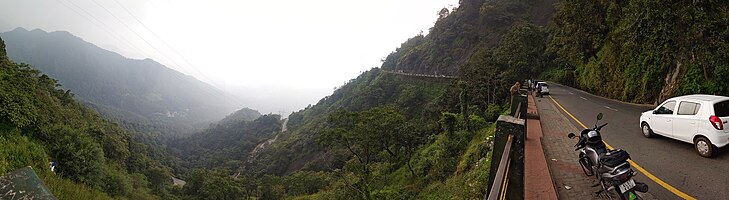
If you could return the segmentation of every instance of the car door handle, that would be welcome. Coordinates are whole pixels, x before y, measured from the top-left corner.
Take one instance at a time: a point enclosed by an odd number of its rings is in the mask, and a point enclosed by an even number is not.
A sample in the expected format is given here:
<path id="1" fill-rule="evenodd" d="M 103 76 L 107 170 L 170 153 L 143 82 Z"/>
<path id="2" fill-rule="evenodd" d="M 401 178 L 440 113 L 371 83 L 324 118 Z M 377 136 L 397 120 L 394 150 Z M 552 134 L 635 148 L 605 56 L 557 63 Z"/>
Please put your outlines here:
<path id="1" fill-rule="evenodd" d="M 691 122 L 690 124 L 697 124 L 695 122 Z"/>

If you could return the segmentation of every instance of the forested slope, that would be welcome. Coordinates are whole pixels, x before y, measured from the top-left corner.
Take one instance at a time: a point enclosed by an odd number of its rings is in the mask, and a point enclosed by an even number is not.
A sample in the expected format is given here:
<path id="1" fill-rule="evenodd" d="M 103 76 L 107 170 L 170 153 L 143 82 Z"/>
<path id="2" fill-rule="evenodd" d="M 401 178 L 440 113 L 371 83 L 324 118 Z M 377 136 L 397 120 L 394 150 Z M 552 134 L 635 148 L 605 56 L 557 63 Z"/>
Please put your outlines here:
<path id="1" fill-rule="evenodd" d="M 5 50 L 4 42 L 0 38 L 0 148 L 0 175 L 27 166 L 32 166 L 49 187 L 53 194 L 62 199 L 101 199 L 113 197 L 135 199 L 154 199 L 167 196 L 171 178 L 167 168 L 147 156 L 148 147 L 132 139 L 131 135 L 116 124 L 104 119 L 96 112 L 85 107 L 73 99 L 73 93 L 68 90 L 59 89 L 55 80 L 28 65 L 14 62 L 9 59 Z M 57 172 L 51 172 L 48 165 L 51 160 L 57 162 Z"/>
<path id="2" fill-rule="evenodd" d="M 233 168 L 243 165 L 247 160 L 251 151 L 260 143 L 271 138 L 281 130 L 281 121 L 278 115 L 269 114 L 261 116 L 251 120 L 235 120 L 227 118 L 219 123 L 191 136 L 174 140 L 171 144 L 171 149 L 177 157 L 181 158 L 184 162 L 185 169 L 202 168 L 213 168 L 218 167 Z"/>
<path id="3" fill-rule="evenodd" d="M 510 31 L 515 26 L 521 26 L 527 24 L 533 24 L 539 26 L 546 26 L 551 19 L 554 11 L 552 4 L 554 0 L 526 0 L 504 1 L 462 0 L 456 10 L 449 11 L 445 8 L 438 13 L 438 19 L 428 35 L 415 37 L 406 42 L 395 52 L 388 56 L 382 66 L 383 69 L 395 69 L 426 74 L 442 74 L 457 75 L 460 69 L 465 66 L 477 56 L 479 52 L 488 49 L 495 48 L 502 40 L 503 35 Z"/>
<path id="4" fill-rule="evenodd" d="M 28 63 L 34 68 L 59 80 L 61 88 L 73 90 L 76 99 L 90 106 L 105 116 L 121 123 L 126 128 L 141 132 L 161 132 L 168 135 L 172 134 L 191 133 L 198 130 L 234 111 L 240 104 L 236 99 L 208 84 L 169 68 L 151 59 L 138 60 L 125 58 L 117 53 L 105 50 L 65 31 L 48 32 L 38 29 L 30 31 L 20 28 L 0 34 L 7 43 L 8 56 L 16 61 Z"/>
<path id="5" fill-rule="evenodd" d="M 558 3 L 549 44 L 549 54 L 555 56 L 550 70 L 545 77 L 600 95 L 629 102 L 642 103 L 655 103 L 673 96 L 696 93 L 729 95 L 729 31 L 729 3 L 725 1 L 682 1 L 678 0 L 618 1 L 590 1 L 569 0 Z"/>

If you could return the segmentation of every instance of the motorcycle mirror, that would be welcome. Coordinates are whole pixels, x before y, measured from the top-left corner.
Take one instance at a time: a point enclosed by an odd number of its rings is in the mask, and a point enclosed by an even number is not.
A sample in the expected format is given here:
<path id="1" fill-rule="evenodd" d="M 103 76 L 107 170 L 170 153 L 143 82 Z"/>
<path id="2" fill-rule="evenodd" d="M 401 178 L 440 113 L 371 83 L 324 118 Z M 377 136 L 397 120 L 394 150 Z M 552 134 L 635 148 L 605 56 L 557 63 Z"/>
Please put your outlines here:
<path id="1" fill-rule="evenodd" d="M 572 139 L 572 138 L 576 137 L 574 133 L 569 133 L 568 136 L 568 138 Z"/>
<path id="2" fill-rule="evenodd" d="M 603 117 L 603 113 L 599 113 L 597 116 L 597 120 L 601 120 Z"/>

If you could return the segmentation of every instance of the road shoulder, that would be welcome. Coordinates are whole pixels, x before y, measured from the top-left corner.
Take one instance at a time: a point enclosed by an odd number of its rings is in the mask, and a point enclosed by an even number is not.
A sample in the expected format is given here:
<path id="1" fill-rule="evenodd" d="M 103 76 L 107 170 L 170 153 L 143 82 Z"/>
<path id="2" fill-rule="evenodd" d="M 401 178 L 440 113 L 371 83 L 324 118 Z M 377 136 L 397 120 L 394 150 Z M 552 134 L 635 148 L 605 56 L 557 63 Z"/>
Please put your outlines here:
<path id="1" fill-rule="evenodd" d="M 548 98 L 535 98 L 541 122 L 541 126 L 544 135 L 543 140 L 544 152 L 548 162 L 549 169 L 560 199 L 612 199 L 606 194 L 597 195 L 596 192 L 602 190 L 598 187 L 592 187 L 595 182 L 594 178 L 586 176 L 582 170 L 577 160 L 577 152 L 572 148 L 576 141 L 567 137 L 568 132 L 577 133 L 581 130 L 576 127 L 565 114 L 560 111 Z M 649 193 L 637 193 L 644 199 L 655 199 L 655 197 Z"/>
<path id="2" fill-rule="evenodd" d="M 542 144 L 542 135 L 543 137 L 540 121 L 537 117 L 536 119 L 527 119 L 527 137 L 525 141 L 525 181 L 525 200 L 546 200 L 557 199 L 557 194 L 554 186 L 554 182 L 551 177 L 548 167 Z M 538 111 L 533 97 L 530 94 L 528 101 L 528 116 L 538 116 Z"/>

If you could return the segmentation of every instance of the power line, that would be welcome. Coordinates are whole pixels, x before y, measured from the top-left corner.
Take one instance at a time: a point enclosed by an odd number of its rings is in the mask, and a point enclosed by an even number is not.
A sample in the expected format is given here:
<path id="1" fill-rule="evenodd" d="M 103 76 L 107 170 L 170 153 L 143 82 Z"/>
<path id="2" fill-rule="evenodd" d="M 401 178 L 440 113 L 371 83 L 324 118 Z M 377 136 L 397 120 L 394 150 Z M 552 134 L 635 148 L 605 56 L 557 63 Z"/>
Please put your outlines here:
<path id="1" fill-rule="evenodd" d="M 115 2 L 121 7 L 133 18 L 140 24 L 149 32 L 165 45 L 168 48 L 178 55 L 185 62 L 193 68 L 199 74 L 203 76 L 207 79 L 212 81 L 212 80 L 196 67 L 189 61 L 180 53 L 162 38 L 159 36 L 153 31 L 144 23 L 130 11 L 124 6 L 116 0 L 112 0 Z"/>
<path id="2" fill-rule="evenodd" d="M 133 29 L 127 24 L 122 20 L 112 13 L 112 12 L 102 5 L 95 0 L 90 0 L 94 3 L 103 9 L 118 21 L 122 23 L 127 29 L 131 31 L 143 41 L 148 45 L 151 47 L 161 55 L 166 58 L 175 65 L 180 66 L 182 66 L 176 62 L 176 61 L 168 56 L 162 51 L 153 45 L 136 31 Z M 218 90 L 219 88 L 214 86 L 215 90 L 214 91 L 223 97 L 227 97 L 230 95 L 225 95 L 223 92 Z M 200 74 L 209 80 L 211 84 L 216 85 L 212 82 L 214 81 L 203 74 Z M 195 68 L 191 63 L 187 63 L 189 64 L 194 68 Z M 181 54 L 180 56 L 185 60 L 186 60 Z M 241 100 L 237 99 L 237 98 L 233 100 L 239 101 Z M 198 71 L 200 70 L 195 69 Z"/>
<path id="3" fill-rule="evenodd" d="M 116 40 L 121 43 L 130 47 L 135 50 L 139 53 L 143 52 L 142 50 L 135 46 L 129 41 L 111 31 L 111 28 L 102 21 L 96 18 L 87 11 L 71 1 L 67 1 L 69 3 L 78 9 L 79 9 L 88 15 L 89 16 L 87 16 L 72 8 L 65 3 L 61 0 L 56 0 L 65 7 L 74 12 L 80 16 L 91 22 L 95 25 L 99 27 L 110 35 Z"/>
<path id="4" fill-rule="evenodd" d="M 178 66 L 180 66 L 180 65 L 161 51 L 158 49 L 143 37 L 137 32 L 126 24 L 123 20 L 120 19 L 109 10 L 107 8 L 100 4 L 95 0 L 90 0 L 95 4 L 103 9 L 118 21 L 137 36 L 144 42 L 153 49 L 169 60 L 169 61 Z"/>
<path id="5" fill-rule="evenodd" d="M 146 39 L 136 31 L 133 29 L 126 23 L 118 17 L 108 9 L 99 3 L 95 0 L 90 0 L 103 9 L 118 21 L 122 23 L 125 27 L 134 33 L 138 37 L 153 49 L 169 60 L 169 61 L 178 66 L 183 66 L 176 62 L 166 54 L 153 45 Z M 230 95 L 226 95 L 221 91 L 219 89 L 213 81 L 213 80 L 209 78 L 203 73 L 199 70 L 183 56 L 181 54 L 177 53 L 181 58 L 185 61 L 194 69 L 199 72 L 201 76 L 205 77 L 213 86 L 216 90 L 214 91 L 224 97 L 228 97 Z M 241 101 L 237 97 L 231 96 L 235 100 L 239 102 Z M 156 34 L 147 28 L 148 32 L 149 31 L 156 36 Z M 177 52 L 172 48 L 168 46 L 172 51 Z M 163 40 L 161 41 L 166 44 Z M 143 23 L 142 25 L 146 27 Z"/>
<path id="6" fill-rule="evenodd" d="M 103 30 L 108 33 L 118 41 L 130 47 L 135 50 L 141 55 L 143 55 L 144 51 L 137 47 L 131 42 L 125 39 L 125 38 L 114 33 L 110 27 L 110 26 L 105 23 L 97 18 L 92 14 L 82 7 L 74 3 L 70 0 L 65 0 L 76 8 L 76 9 L 69 6 L 61 0 L 56 0 L 65 7 L 74 12 L 80 16 L 91 22 L 95 25 L 100 27 Z M 239 103 L 243 101 L 234 96 L 229 95 L 225 95 L 222 91 L 218 91 L 214 86 L 214 93 L 218 93 L 223 97 L 232 97 Z M 180 81 L 184 82 L 184 78 L 178 73 L 172 73 L 174 77 Z M 172 62 L 176 64 L 173 60 L 168 57 L 149 43 L 147 41 L 147 44 L 154 48 L 164 56 Z M 135 32 L 135 34 L 144 40 L 145 39 Z M 134 32 L 134 30 L 130 28 L 125 24 L 127 28 Z M 121 22 L 121 20 L 112 14 L 115 18 Z M 85 15 L 75 9 L 81 10 Z M 104 7 L 95 2 L 95 3 L 103 8 Z M 111 14 L 105 7 L 104 9 Z"/>

